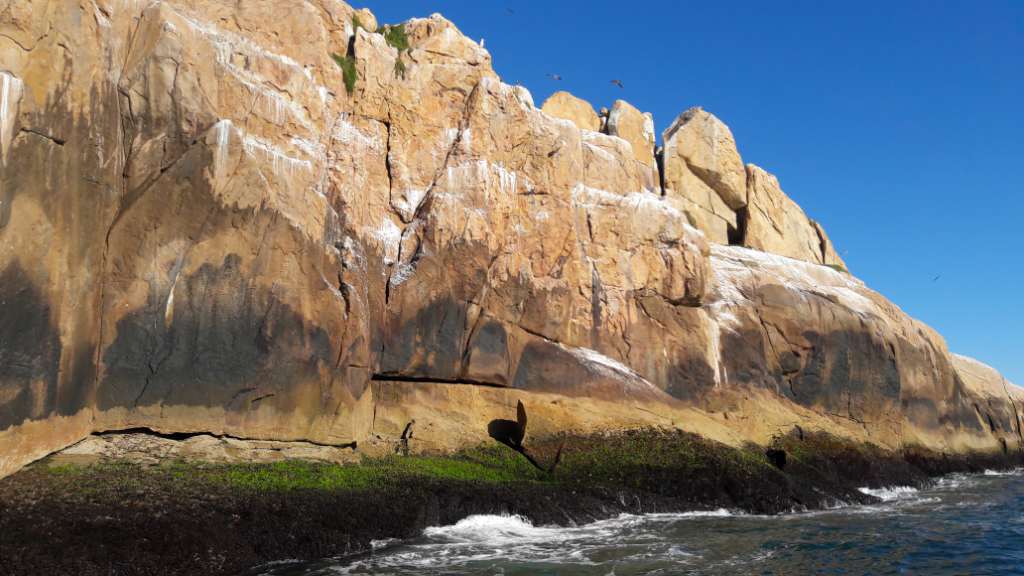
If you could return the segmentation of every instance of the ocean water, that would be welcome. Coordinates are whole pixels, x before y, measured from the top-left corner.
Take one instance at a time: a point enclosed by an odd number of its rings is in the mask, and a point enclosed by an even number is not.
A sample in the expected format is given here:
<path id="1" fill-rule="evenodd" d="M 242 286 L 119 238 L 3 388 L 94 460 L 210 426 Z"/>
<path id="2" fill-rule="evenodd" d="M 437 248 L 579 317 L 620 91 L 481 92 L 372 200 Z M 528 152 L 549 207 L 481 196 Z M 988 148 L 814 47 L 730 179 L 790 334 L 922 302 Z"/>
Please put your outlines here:
<path id="1" fill-rule="evenodd" d="M 1024 470 L 1012 472 L 949 476 L 939 479 L 933 487 L 921 490 L 905 487 L 866 491 L 884 499 L 878 504 L 773 516 L 744 515 L 725 510 L 671 514 L 628 515 L 575 527 L 536 526 L 515 516 L 472 516 L 450 526 L 428 528 L 418 539 L 402 542 L 377 542 L 373 554 L 306 564 L 276 564 L 267 576 L 315 576 L 359 574 L 425 575 L 432 574 L 483 575 L 626 575 L 845 574 L 1001 575 L 1024 574 Z"/>

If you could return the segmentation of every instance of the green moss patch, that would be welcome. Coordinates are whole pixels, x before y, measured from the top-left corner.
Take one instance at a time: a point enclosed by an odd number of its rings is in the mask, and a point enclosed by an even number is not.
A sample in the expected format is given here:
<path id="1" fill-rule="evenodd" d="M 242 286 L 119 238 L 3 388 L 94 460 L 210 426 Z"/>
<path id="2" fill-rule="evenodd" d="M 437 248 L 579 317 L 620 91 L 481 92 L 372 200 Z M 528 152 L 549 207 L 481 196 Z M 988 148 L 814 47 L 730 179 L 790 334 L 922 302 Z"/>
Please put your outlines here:
<path id="1" fill-rule="evenodd" d="M 394 456 L 382 458 L 366 458 L 359 464 L 339 465 L 297 461 L 285 461 L 267 464 L 200 465 L 179 463 L 174 466 L 172 473 L 200 481 L 246 490 L 264 491 L 285 490 L 359 491 L 416 480 L 489 483 L 532 481 L 541 479 L 535 470 L 515 455 L 491 446 L 463 452 L 452 457 Z"/>
<path id="2" fill-rule="evenodd" d="M 346 93 L 351 94 L 354 90 L 356 82 L 358 78 L 358 72 L 356 68 L 355 58 L 351 56 L 344 56 L 336 53 L 331 55 L 336 64 L 342 69 L 343 81 L 346 89 Z"/>
<path id="3" fill-rule="evenodd" d="M 385 25 L 383 31 L 384 36 L 387 44 L 395 48 L 401 53 L 409 49 L 410 46 L 404 23 L 394 25 Z"/>
<path id="4" fill-rule="evenodd" d="M 366 552 L 374 539 L 417 537 L 426 526 L 451 524 L 471 514 L 522 514 L 537 524 L 583 523 L 618 514 L 728 508 L 766 514 L 876 500 L 856 490 L 859 486 L 921 485 L 929 474 L 1021 465 L 1020 454 L 953 457 L 920 450 L 896 452 L 798 429 L 776 438 L 771 447 L 733 448 L 680 431 L 652 430 L 526 440 L 529 454 L 546 469 L 562 455 L 552 474 L 537 469 L 520 454 L 504 446 L 490 443 L 449 456 L 387 456 L 345 465 L 290 461 L 262 464 L 223 464 L 171 462 L 147 466 L 117 462 L 48 466 L 45 461 L 0 481 L 0 575 L 68 574 L 223 575 L 244 573 L 251 567 L 283 558 L 312 559 Z"/>

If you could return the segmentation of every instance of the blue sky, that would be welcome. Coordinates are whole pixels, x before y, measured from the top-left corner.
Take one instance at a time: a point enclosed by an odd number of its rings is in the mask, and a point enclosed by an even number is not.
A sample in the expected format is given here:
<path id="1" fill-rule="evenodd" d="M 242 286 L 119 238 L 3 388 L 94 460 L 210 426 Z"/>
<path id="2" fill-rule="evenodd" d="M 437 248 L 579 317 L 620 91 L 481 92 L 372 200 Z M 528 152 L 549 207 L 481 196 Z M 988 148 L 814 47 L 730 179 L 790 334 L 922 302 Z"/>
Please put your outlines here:
<path id="1" fill-rule="evenodd" d="M 526 85 L 539 106 L 550 93 L 564 88 L 600 108 L 620 97 L 653 114 L 659 134 L 684 109 L 699 104 L 730 125 L 744 159 L 777 174 L 785 191 L 825 227 L 855 275 L 945 336 L 952 350 L 992 364 L 1013 381 L 1024 385 L 1024 303 L 1024 229 L 1018 227 L 1024 215 L 1024 1 L 784 2 L 690 2 L 536 1 L 373 0 L 365 3 L 383 23 L 441 12 L 472 38 L 483 38 L 504 81 Z M 547 78 L 549 72 L 563 76 L 560 82 Z M 621 78 L 624 90 L 609 82 Z"/>

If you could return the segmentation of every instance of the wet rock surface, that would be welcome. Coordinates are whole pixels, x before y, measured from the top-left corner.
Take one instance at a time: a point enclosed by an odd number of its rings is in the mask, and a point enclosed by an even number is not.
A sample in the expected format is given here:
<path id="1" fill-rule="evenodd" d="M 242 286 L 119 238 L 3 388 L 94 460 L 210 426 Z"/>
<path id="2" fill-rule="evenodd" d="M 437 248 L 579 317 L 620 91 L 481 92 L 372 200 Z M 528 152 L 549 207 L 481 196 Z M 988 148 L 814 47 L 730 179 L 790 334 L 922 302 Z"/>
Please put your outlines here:
<path id="1" fill-rule="evenodd" d="M 648 430 L 531 443 L 535 455 L 546 462 L 560 445 L 565 448 L 560 464 L 551 475 L 538 472 L 513 451 L 498 445 L 485 446 L 444 458 L 394 457 L 345 466 L 288 462 L 273 464 L 197 464 L 164 459 L 150 466 L 113 459 L 86 468 L 59 462 L 44 462 L 0 481 L 0 571 L 12 575 L 48 573 L 151 575 L 192 574 L 239 574 L 270 561 L 352 555 L 368 552 L 372 540 L 414 538 L 427 526 L 449 525 L 471 514 L 520 514 L 539 525 L 583 523 L 624 513 L 727 509 L 771 514 L 878 501 L 858 487 L 921 486 L 934 474 L 1020 466 L 1020 453 L 981 458 L 939 454 L 922 449 L 897 453 L 796 429 L 774 441 L 772 451 L 787 454 L 784 467 L 758 447 L 735 449 L 685 433 Z"/>

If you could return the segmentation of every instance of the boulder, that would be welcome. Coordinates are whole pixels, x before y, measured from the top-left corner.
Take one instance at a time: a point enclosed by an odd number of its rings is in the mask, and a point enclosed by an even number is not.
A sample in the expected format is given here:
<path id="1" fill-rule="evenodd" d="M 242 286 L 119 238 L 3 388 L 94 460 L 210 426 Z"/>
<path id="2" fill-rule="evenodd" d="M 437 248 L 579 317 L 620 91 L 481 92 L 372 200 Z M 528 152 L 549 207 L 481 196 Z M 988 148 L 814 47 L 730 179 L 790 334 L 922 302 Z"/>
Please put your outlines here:
<path id="1" fill-rule="evenodd" d="M 736 212 L 746 205 L 746 176 L 729 129 L 715 117 L 699 108 L 692 108 L 679 116 L 670 128 L 663 133 L 663 149 L 662 154 L 664 194 L 679 199 L 684 203 L 686 214 L 690 222 L 704 232 L 713 243 L 726 244 L 739 242 L 743 233 Z"/>
<path id="2" fill-rule="evenodd" d="M 644 190 L 660 193 L 660 178 L 654 154 L 655 138 L 653 116 L 649 113 L 643 113 L 623 100 L 617 100 L 607 115 L 607 121 L 602 129 L 609 134 L 622 139 L 629 143 L 637 168 L 643 179 L 642 185 Z"/>
<path id="3" fill-rule="evenodd" d="M 624 100 L 616 100 L 608 116 L 606 133 L 619 137 L 627 141 L 631 146 L 634 158 L 642 164 L 648 167 L 655 167 L 654 149 L 655 145 L 655 137 L 653 117 L 650 113 L 643 113 Z"/>
<path id="4" fill-rule="evenodd" d="M 681 114 L 663 134 L 666 170 L 666 186 L 669 187 L 669 164 L 680 164 L 678 172 L 684 167 L 712 189 L 730 209 L 737 210 L 747 204 L 746 189 L 746 173 L 731 132 L 728 127 L 715 116 L 695 106 Z M 676 192 L 686 195 L 689 191 L 681 186 Z M 673 178 L 672 184 L 682 184 Z"/>
<path id="5" fill-rule="evenodd" d="M 577 97 L 566 91 L 560 91 L 554 93 L 546 99 L 541 108 L 543 112 L 551 116 L 572 122 L 576 127 L 582 130 L 599 131 L 601 127 L 601 121 L 590 103 Z"/>

